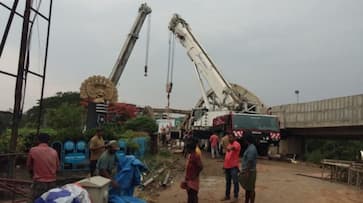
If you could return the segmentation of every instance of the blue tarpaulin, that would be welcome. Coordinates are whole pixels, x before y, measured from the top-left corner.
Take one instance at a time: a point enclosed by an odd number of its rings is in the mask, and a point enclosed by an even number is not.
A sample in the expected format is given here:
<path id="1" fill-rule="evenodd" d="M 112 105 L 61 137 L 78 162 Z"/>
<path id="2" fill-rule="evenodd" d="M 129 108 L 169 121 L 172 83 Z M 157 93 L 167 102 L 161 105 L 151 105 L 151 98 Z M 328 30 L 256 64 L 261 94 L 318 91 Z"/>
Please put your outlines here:
<path id="1" fill-rule="evenodd" d="M 111 188 L 109 192 L 109 202 L 116 203 L 121 203 L 125 202 L 134 203 L 142 203 L 146 201 L 144 201 L 133 197 L 134 187 L 141 184 L 141 172 L 148 170 L 143 163 L 132 155 L 127 156 L 119 156 L 119 162 L 117 168 L 117 173 L 114 178 L 119 183 L 119 188 Z"/>
<path id="2" fill-rule="evenodd" d="M 109 203 L 146 203 L 146 201 L 133 197 L 128 196 L 124 196 L 110 195 L 109 198 Z"/>

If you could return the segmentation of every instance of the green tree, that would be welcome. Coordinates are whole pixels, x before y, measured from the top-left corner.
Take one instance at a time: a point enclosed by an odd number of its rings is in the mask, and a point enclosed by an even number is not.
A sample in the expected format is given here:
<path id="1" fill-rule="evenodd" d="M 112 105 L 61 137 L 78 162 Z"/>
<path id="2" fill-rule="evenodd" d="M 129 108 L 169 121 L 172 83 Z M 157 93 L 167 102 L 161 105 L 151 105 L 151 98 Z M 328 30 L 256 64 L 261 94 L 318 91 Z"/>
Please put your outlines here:
<path id="1" fill-rule="evenodd" d="M 8 111 L 0 111 L 0 133 L 4 132 L 5 130 L 11 126 L 12 117 L 12 113 Z"/>
<path id="2" fill-rule="evenodd" d="M 74 105 L 67 104 L 65 103 L 56 108 L 48 110 L 47 114 L 45 116 L 47 120 L 46 121 L 49 126 L 55 129 L 68 128 L 81 128 L 83 119 L 82 113 L 83 115 L 84 110 L 82 107 Z"/>
<path id="3" fill-rule="evenodd" d="M 61 140 L 64 140 L 68 138 L 72 139 L 76 139 L 82 136 L 82 131 L 85 121 L 85 112 L 84 108 L 79 105 L 65 103 L 55 108 L 48 110 L 45 116 L 45 121 L 49 127 L 55 129 L 58 133 L 57 137 Z"/>
<path id="4" fill-rule="evenodd" d="M 80 94 L 77 92 L 57 92 L 55 96 L 47 97 L 48 98 L 43 98 L 43 115 L 45 115 L 49 109 L 59 108 L 58 107 L 63 104 L 78 105 L 80 104 Z M 25 113 L 22 120 L 22 126 L 31 127 L 36 127 L 37 125 L 39 113 L 39 105 L 40 101 L 38 99 L 37 105 L 34 106 Z M 44 123 L 44 116 L 43 116 L 41 121 L 42 127 L 46 127 L 46 123 Z"/>

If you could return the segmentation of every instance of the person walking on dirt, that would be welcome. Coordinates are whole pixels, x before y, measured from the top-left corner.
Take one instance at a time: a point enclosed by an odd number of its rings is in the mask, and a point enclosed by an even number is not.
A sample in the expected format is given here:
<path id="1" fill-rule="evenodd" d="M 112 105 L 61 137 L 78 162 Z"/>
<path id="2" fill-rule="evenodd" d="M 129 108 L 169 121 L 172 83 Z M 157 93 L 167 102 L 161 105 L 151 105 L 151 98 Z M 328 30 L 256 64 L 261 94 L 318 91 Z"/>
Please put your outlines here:
<path id="1" fill-rule="evenodd" d="M 105 147 L 103 137 L 103 131 L 102 129 L 98 129 L 97 128 L 96 133 L 91 139 L 89 142 L 90 156 L 90 166 L 89 164 L 90 171 L 90 175 L 93 176 L 95 175 L 95 172 L 97 161 L 101 155 L 104 151 Z"/>
<path id="2" fill-rule="evenodd" d="M 39 144 L 36 146 L 31 148 L 28 155 L 27 160 L 27 166 L 28 170 L 31 175 L 33 180 L 32 191 L 32 197 L 33 201 L 39 197 L 44 193 L 50 189 L 56 187 L 56 173 L 60 166 L 57 152 L 52 148 L 48 146 L 49 139 L 49 135 L 41 133 L 38 137 Z"/>
<path id="3" fill-rule="evenodd" d="M 233 182 L 234 188 L 234 198 L 231 202 L 237 202 L 238 200 L 239 188 L 238 176 L 239 170 L 239 156 L 241 148 L 240 144 L 237 142 L 235 136 L 231 134 L 229 134 L 228 133 L 229 143 L 226 149 L 226 153 L 224 161 L 224 165 L 226 184 L 225 197 L 221 200 L 223 201 L 230 200 L 230 196 L 231 182 Z"/>
<path id="4" fill-rule="evenodd" d="M 98 175 L 110 179 L 112 187 L 115 188 L 119 187 L 118 183 L 113 178 L 114 173 L 118 162 L 119 161 L 116 155 L 116 151 L 120 149 L 116 140 L 111 140 L 106 146 L 107 150 L 103 152 L 97 162 L 96 167 Z"/>
<path id="5" fill-rule="evenodd" d="M 215 134 L 217 133 L 213 133 L 209 139 L 211 148 L 211 155 L 213 159 L 216 157 L 218 158 L 219 157 L 218 148 L 219 137 Z"/>
<path id="6" fill-rule="evenodd" d="M 162 146 L 165 146 L 166 144 L 166 137 L 167 131 L 166 133 L 166 128 L 162 127 L 161 130 L 160 134 L 161 138 Z"/>
<path id="7" fill-rule="evenodd" d="M 255 190 L 256 174 L 257 152 L 252 135 L 245 135 L 245 140 L 248 145 L 248 146 L 243 154 L 242 161 L 242 172 L 240 175 L 239 180 L 241 185 L 245 190 L 245 203 L 254 203 L 255 197 Z"/>
<path id="8" fill-rule="evenodd" d="M 201 157 L 196 151 L 198 141 L 194 139 L 192 139 L 187 145 L 187 150 L 189 153 L 186 165 L 186 170 L 185 179 L 182 183 L 182 188 L 187 190 L 187 194 L 188 198 L 187 202 L 190 203 L 198 203 L 199 180 L 199 175 L 203 168 Z"/>

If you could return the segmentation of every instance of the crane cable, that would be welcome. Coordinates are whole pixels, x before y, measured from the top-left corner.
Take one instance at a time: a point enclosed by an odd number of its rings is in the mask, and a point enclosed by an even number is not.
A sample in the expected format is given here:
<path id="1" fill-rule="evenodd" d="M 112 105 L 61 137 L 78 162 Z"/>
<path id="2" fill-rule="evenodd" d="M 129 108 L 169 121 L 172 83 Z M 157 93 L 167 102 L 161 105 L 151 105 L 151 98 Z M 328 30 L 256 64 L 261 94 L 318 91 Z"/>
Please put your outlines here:
<path id="1" fill-rule="evenodd" d="M 146 44 L 146 48 L 145 61 L 144 72 L 144 76 L 147 77 L 148 69 L 149 56 L 150 44 L 151 27 L 151 13 L 148 17 L 147 22 L 148 20 L 147 25 L 147 29 Z"/>
<path id="2" fill-rule="evenodd" d="M 168 44 L 169 42 L 168 53 L 168 58 L 167 77 L 166 85 L 167 101 L 167 109 L 169 109 L 170 105 L 170 95 L 172 91 L 173 83 L 173 73 L 174 65 L 175 47 L 175 38 L 172 32 L 170 32 L 169 35 L 169 39 Z"/>

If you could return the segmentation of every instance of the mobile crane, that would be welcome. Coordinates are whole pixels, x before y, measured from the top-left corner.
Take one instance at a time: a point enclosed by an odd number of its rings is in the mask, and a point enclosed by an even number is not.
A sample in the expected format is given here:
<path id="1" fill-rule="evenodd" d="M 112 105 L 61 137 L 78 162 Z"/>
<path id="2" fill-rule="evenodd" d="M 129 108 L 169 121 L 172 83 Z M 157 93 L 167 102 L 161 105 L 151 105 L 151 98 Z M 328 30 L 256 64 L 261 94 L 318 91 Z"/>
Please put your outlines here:
<path id="1" fill-rule="evenodd" d="M 194 132 L 194 134 L 202 138 L 207 138 L 218 126 L 223 128 L 219 130 L 228 131 L 237 135 L 241 135 L 240 130 L 245 132 L 254 130 L 269 131 L 269 129 L 259 129 L 262 125 L 269 124 L 273 126 L 263 139 L 270 139 L 270 132 L 279 133 L 277 117 L 265 115 L 267 109 L 260 99 L 251 92 L 241 86 L 229 83 L 222 75 L 220 71 L 193 34 L 188 23 L 177 14 L 174 14 L 169 24 L 169 29 L 175 36 L 186 50 L 189 57 L 194 64 L 195 70 L 201 89 L 202 97 L 192 112 L 188 128 Z M 243 126 L 244 121 L 256 121 L 258 120 L 265 122 L 257 122 L 252 126 Z M 241 128 L 235 129 L 233 124 L 240 124 Z M 210 89 L 206 90 L 206 82 Z M 223 123 L 223 118 L 227 120 Z"/>
<path id="2" fill-rule="evenodd" d="M 146 18 L 148 14 L 150 14 L 152 10 L 151 9 L 146 3 L 144 3 L 140 6 L 138 15 L 125 42 L 117 59 L 109 78 L 116 86 L 118 82 L 126 65 L 130 55 L 138 38 L 141 29 Z"/>
<path id="3" fill-rule="evenodd" d="M 116 86 L 126 66 L 127 62 L 137 40 L 142 27 L 144 22 L 146 18 L 152 11 L 150 7 L 144 2 L 139 8 L 137 16 L 129 34 L 128 35 L 126 40 L 123 45 L 112 71 L 108 78 L 101 76 L 92 76 L 86 79 L 82 84 L 80 90 L 80 97 L 88 103 L 87 128 L 95 127 L 95 125 L 99 125 L 99 122 L 105 119 L 105 115 L 107 112 L 107 108 L 109 104 L 116 103 L 118 98 Z M 145 75 L 147 70 L 147 66 L 145 64 Z"/>

